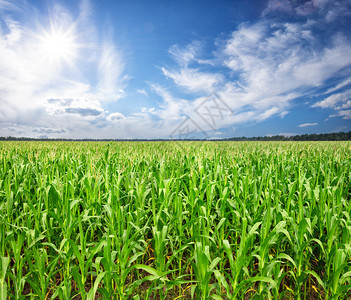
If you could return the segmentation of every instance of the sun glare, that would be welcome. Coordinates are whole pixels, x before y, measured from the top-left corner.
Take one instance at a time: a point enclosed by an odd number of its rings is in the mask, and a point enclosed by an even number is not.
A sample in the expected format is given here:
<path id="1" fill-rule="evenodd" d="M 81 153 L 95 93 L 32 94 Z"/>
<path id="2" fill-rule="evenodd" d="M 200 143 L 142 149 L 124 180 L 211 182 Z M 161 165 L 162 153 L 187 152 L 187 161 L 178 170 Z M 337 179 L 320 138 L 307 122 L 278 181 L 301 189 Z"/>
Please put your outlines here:
<path id="1" fill-rule="evenodd" d="M 71 64 L 76 55 L 77 49 L 77 44 L 74 36 L 70 31 L 54 30 L 50 31 L 52 32 L 46 32 L 41 35 L 39 39 L 40 41 L 39 45 L 40 51 L 45 59 L 47 59 L 54 63 L 60 63 L 64 61 Z"/>

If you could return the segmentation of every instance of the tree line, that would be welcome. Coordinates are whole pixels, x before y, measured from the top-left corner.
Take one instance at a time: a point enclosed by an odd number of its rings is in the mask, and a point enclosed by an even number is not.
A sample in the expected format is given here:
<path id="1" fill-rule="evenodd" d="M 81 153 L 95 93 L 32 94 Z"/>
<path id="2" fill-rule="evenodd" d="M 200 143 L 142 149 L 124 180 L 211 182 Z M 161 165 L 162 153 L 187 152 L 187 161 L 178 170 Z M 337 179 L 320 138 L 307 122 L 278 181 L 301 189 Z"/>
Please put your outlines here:
<path id="1" fill-rule="evenodd" d="M 211 141 L 346 141 L 351 140 L 351 131 L 347 132 L 332 133 L 312 134 L 306 134 L 290 136 L 284 136 L 282 135 L 249 137 L 241 136 L 243 137 L 236 137 L 221 139 L 211 139 Z M 13 137 L 10 136 L 6 137 L 0 137 L 0 141 L 170 141 L 170 139 L 76 139 L 54 138 L 39 138 L 17 137 Z M 206 141 L 206 139 L 186 139 L 192 141 Z M 180 139 L 176 139 L 176 141 L 181 141 Z"/>
<path id="2" fill-rule="evenodd" d="M 347 132 L 332 133 L 312 134 L 306 134 L 289 136 L 277 135 L 273 136 L 255 137 L 235 137 L 227 139 L 225 140 L 236 141 L 344 141 L 351 140 L 351 131 Z"/>

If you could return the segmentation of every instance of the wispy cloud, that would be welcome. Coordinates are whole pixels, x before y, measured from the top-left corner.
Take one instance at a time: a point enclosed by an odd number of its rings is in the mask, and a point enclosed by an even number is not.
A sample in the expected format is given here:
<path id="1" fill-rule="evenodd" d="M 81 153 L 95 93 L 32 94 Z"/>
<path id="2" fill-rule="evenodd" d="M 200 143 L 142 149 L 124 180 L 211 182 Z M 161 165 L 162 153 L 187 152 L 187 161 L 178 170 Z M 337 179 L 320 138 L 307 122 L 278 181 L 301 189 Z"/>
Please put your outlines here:
<path id="1" fill-rule="evenodd" d="M 161 68 L 165 76 L 172 79 L 175 84 L 183 88 L 187 91 L 192 92 L 205 92 L 209 93 L 213 91 L 217 88 L 218 84 L 223 81 L 223 76 L 220 74 L 212 73 L 208 73 L 202 72 L 197 69 L 191 68 L 183 68 L 178 71 L 170 71 L 165 68 Z"/>
<path id="2" fill-rule="evenodd" d="M 191 93 L 202 92 L 208 93 L 213 92 L 224 79 L 223 75 L 218 73 L 200 71 L 198 67 L 191 66 L 195 64 L 199 66 L 204 65 L 213 65 L 214 61 L 212 60 L 201 58 L 201 54 L 203 45 L 200 41 L 194 41 L 184 47 L 177 45 L 170 46 L 169 53 L 171 56 L 177 63 L 177 68 L 172 69 L 164 67 L 160 68 L 165 76 L 173 80 L 175 84 L 182 88 L 186 91 Z"/>
<path id="3" fill-rule="evenodd" d="M 325 94 L 329 94 L 340 90 L 341 89 L 350 85 L 351 85 L 351 78 L 347 78 L 345 79 L 341 82 L 335 86 L 331 88 L 328 89 L 325 93 Z"/>
<path id="4" fill-rule="evenodd" d="M 185 114 L 188 108 L 189 104 L 187 100 L 174 97 L 168 90 L 160 85 L 156 84 L 151 84 L 151 89 L 158 95 L 162 98 L 162 102 L 157 109 L 152 111 L 151 114 L 156 116 L 167 123 L 170 120 L 179 120 L 180 117 Z"/>
<path id="5" fill-rule="evenodd" d="M 202 42 L 198 41 L 194 41 L 184 47 L 180 47 L 180 46 L 176 44 L 171 46 L 169 50 L 169 53 L 175 61 L 177 61 L 180 66 L 184 68 L 187 68 L 190 64 L 194 63 L 206 65 L 214 65 L 214 62 L 210 59 L 203 58 L 201 57 L 203 46 L 204 46 Z"/>
<path id="6" fill-rule="evenodd" d="M 144 89 L 138 89 L 137 92 L 138 93 L 146 97 L 148 97 L 148 94 L 146 90 Z"/>
<path id="7" fill-rule="evenodd" d="M 124 73 L 124 63 L 120 53 L 117 52 L 111 41 L 103 44 L 102 49 L 100 61 L 98 68 L 98 94 L 102 101 L 109 101 L 118 100 L 123 95 L 124 91 L 123 89 L 128 78 Z"/>
<path id="8" fill-rule="evenodd" d="M 317 123 L 306 123 L 298 125 L 298 127 L 305 128 L 303 127 L 316 126 L 319 124 Z"/>

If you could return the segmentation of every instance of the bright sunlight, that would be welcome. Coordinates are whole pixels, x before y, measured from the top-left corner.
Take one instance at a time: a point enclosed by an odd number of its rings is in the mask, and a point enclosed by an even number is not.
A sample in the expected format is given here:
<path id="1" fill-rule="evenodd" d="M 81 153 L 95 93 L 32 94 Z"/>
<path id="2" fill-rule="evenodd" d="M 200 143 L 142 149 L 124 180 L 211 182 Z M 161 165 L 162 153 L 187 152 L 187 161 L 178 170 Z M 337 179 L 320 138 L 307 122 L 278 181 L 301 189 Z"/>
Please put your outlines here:
<path id="1" fill-rule="evenodd" d="M 40 41 L 39 46 L 41 52 L 44 58 L 50 60 L 51 63 L 61 63 L 64 61 L 69 64 L 71 64 L 76 55 L 77 50 L 78 46 L 74 34 L 69 30 L 66 31 L 53 29 L 49 32 L 44 32 L 39 38 Z"/>

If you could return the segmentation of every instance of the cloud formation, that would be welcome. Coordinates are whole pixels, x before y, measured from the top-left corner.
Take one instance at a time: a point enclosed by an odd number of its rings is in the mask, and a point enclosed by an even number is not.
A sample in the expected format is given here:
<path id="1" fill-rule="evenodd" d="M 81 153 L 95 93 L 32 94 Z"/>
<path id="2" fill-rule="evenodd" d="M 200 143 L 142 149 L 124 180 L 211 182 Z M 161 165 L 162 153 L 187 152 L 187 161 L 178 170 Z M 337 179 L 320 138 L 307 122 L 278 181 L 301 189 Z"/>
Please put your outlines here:
<path id="1" fill-rule="evenodd" d="M 342 110 L 338 112 L 338 113 L 330 115 L 329 117 L 342 117 L 344 119 L 351 119 L 351 110 Z"/>
<path id="2" fill-rule="evenodd" d="M 294 102 L 302 97 L 308 97 L 322 88 L 327 81 L 338 76 L 351 65 L 351 56 L 345 55 L 351 47 L 350 37 L 339 31 L 327 31 L 324 38 L 320 39 L 320 30 L 326 26 L 333 26 L 330 14 L 337 15 L 343 19 L 346 15 L 345 10 L 341 11 L 340 6 L 349 11 L 351 10 L 339 1 L 337 6 L 332 6 L 324 0 L 324 4 L 316 1 L 307 1 L 297 6 L 290 1 L 269 1 L 267 9 L 263 13 L 264 18 L 254 23 L 242 23 L 237 29 L 233 31 L 228 39 L 220 41 L 209 65 L 203 68 L 201 56 L 201 42 L 193 42 L 183 48 L 177 45 L 170 47 L 170 53 L 175 59 L 179 68 L 162 68 L 163 74 L 174 81 L 175 85 L 181 90 L 190 93 L 202 92 L 203 94 L 215 91 L 226 104 L 230 107 L 234 114 L 218 122 L 218 128 L 249 122 L 261 122 L 275 116 L 285 117 Z M 312 107 L 332 107 L 338 103 L 335 110 L 341 110 L 349 107 L 349 93 L 334 94 L 320 102 L 315 103 Z M 290 21 L 282 21 L 278 18 L 265 18 L 270 14 L 283 12 L 297 18 Z M 335 91 L 351 84 L 350 79 L 347 77 L 330 90 Z M 195 100 L 189 101 L 187 111 L 194 111 L 201 100 L 195 96 Z M 332 115 L 348 118 L 347 111 Z M 305 123 L 302 127 L 316 125 L 313 123 Z M 228 69 L 229 73 L 223 72 L 223 66 Z M 196 64 L 196 68 L 190 66 Z"/>
<path id="3" fill-rule="evenodd" d="M 306 123 L 298 125 L 298 127 L 302 127 L 301 128 L 305 127 L 314 126 L 318 125 L 318 123 Z"/>
<path id="4" fill-rule="evenodd" d="M 127 63 L 113 36 L 113 27 L 106 25 L 103 30 L 94 23 L 94 10 L 89 0 L 82 0 L 77 6 L 77 15 L 58 2 L 48 11 L 48 16 L 21 1 L 0 1 L 0 57 L 5 58 L 0 60 L 0 135 L 16 135 L 85 138 L 155 138 L 168 137 L 182 124 L 191 131 L 204 132 L 207 137 L 222 134 L 222 129 L 232 128 L 239 124 L 255 124 L 273 118 L 284 118 L 298 101 L 305 101 L 308 97 L 310 108 L 318 110 L 330 110 L 330 118 L 350 119 L 351 104 L 350 55 L 345 55 L 351 48 L 351 33 L 338 30 L 338 24 L 344 24 L 351 15 L 351 5 L 349 1 L 313 0 L 305 1 L 270 0 L 260 19 L 242 23 L 209 42 L 194 40 L 185 45 L 175 44 L 169 46 L 168 55 L 173 61 L 154 68 L 160 71 L 161 80 L 152 79 L 147 90 L 134 86 L 132 95 L 138 93 L 145 102 L 127 114 L 114 105 L 120 98 L 133 99 L 128 93 L 128 85 L 133 76 L 127 73 Z M 56 58 L 56 63 L 50 62 L 37 46 L 39 41 L 53 30 L 67 31 L 76 46 L 72 54 Z M 301 121 L 294 125 L 302 128 L 319 124 Z M 205 45 L 212 50 L 205 53 Z M 117 111 L 110 111 L 108 107 L 114 107 Z"/>
<path id="5" fill-rule="evenodd" d="M 201 72 L 197 69 L 193 68 L 186 68 L 188 67 L 180 69 L 179 71 L 170 71 L 165 68 L 161 68 L 165 76 L 173 80 L 175 84 L 183 88 L 189 92 L 205 92 L 209 93 L 213 91 L 217 88 L 218 84 L 223 81 L 223 76 L 217 73 L 217 74 Z"/>
<path id="6" fill-rule="evenodd" d="M 118 121 L 123 119 L 126 117 L 122 114 L 117 112 L 113 113 L 112 113 L 108 115 L 106 119 L 109 121 Z"/>
<path id="7" fill-rule="evenodd" d="M 13 128 L 18 128 L 18 133 L 23 133 L 23 126 L 27 126 L 28 136 L 38 136 L 41 132 L 37 128 L 51 128 L 61 123 L 66 125 L 68 129 L 60 130 L 49 130 L 45 132 L 51 136 L 71 134 L 70 130 L 77 128 L 88 128 L 92 119 L 103 116 L 105 110 L 103 107 L 104 103 L 115 101 L 123 96 L 128 79 L 124 71 L 125 67 L 121 52 L 117 50 L 111 36 L 113 32 L 106 32 L 102 41 L 98 34 L 92 16 L 93 12 L 90 2 L 86 0 L 81 1 L 76 15 L 57 2 L 49 10 L 46 15 L 22 1 L 14 1 L 10 2 L 1 0 L 0 5 L 1 24 L 0 31 L 0 57 L 5 58 L 0 60 L 0 85 L 1 103 L 0 118 L 1 128 L 0 135 L 12 134 L 17 135 Z M 56 47 L 62 47 L 62 51 L 48 47 L 41 47 L 42 42 L 57 43 Z M 64 43 L 68 42 L 74 45 L 74 51 L 68 56 Z M 88 79 L 83 73 L 93 71 L 97 75 Z M 57 53 L 43 53 L 43 51 L 57 51 Z M 55 54 L 55 61 L 51 60 Z"/>
<path id="8" fill-rule="evenodd" d="M 350 119 L 351 117 L 351 89 L 347 89 L 347 90 L 337 93 L 331 95 L 325 98 L 324 99 L 313 104 L 312 107 L 317 108 L 327 109 L 331 109 L 338 112 L 330 115 L 329 117 L 340 117 L 344 119 Z M 348 81 L 345 81 L 340 84 L 336 86 L 336 88 L 340 87 L 339 88 L 344 86 Z"/>
<path id="9" fill-rule="evenodd" d="M 148 97 L 148 94 L 146 90 L 144 89 L 138 89 L 137 92 L 138 93 L 146 97 Z"/>

